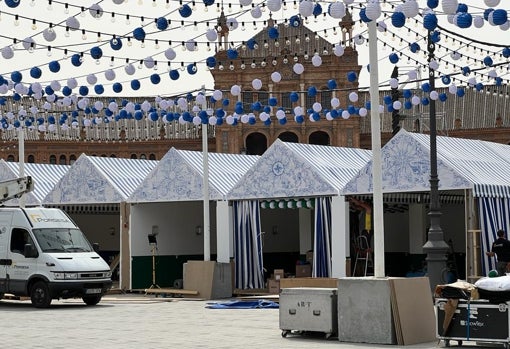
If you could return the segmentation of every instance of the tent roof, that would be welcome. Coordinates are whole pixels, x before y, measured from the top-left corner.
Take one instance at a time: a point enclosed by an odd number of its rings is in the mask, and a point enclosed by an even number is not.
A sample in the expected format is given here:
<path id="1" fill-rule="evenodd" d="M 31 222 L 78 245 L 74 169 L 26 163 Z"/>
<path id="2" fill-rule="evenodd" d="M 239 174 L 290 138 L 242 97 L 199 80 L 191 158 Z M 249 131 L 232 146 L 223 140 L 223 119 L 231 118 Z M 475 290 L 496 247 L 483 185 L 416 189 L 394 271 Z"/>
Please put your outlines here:
<path id="1" fill-rule="evenodd" d="M 24 163 L 24 174 L 27 176 L 31 176 L 34 184 L 34 190 L 26 195 L 25 205 L 30 206 L 40 206 L 44 198 L 53 188 L 56 183 L 63 177 L 70 167 L 69 165 L 44 164 L 30 163 Z M 3 180 L 13 179 L 19 177 L 19 163 L 15 162 L 7 162 L 3 160 L 0 160 L 0 178 Z M 19 201 L 18 199 L 13 199 L 3 203 L 7 206 L 18 205 Z"/>
<path id="2" fill-rule="evenodd" d="M 485 141 L 437 136 L 437 151 L 439 186 L 439 190 L 466 189 L 473 189 L 474 197 L 495 196 L 510 197 L 510 179 L 504 175 L 510 173 L 510 146 Z M 425 134 L 410 133 L 402 129 L 399 133 L 390 140 L 382 149 L 382 162 L 383 192 L 397 192 L 430 191 L 430 136 Z M 371 176 L 372 162 L 369 162 L 346 186 L 344 194 L 356 194 L 371 193 L 373 189 Z"/>
<path id="3" fill-rule="evenodd" d="M 160 202 L 187 201 L 203 200 L 203 156 L 201 151 L 178 150 L 172 147 L 129 198 L 128 202 Z M 217 153 L 208 153 L 209 196 L 211 200 L 225 200 L 225 196 L 233 186 L 248 170 L 257 160 L 259 156 L 248 155 Z"/>
<path id="4" fill-rule="evenodd" d="M 151 160 L 117 158 L 88 156 L 83 153 L 44 199 L 44 204 L 86 204 L 109 203 L 117 203 L 125 201 L 128 197 L 143 180 L 150 171 L 157 165 L 157 161 Z"/>
<path id="5" fill-rule="evenodd" d="M 361 149 L 336 147 L 295 143 L 286 143 L 277 139 L 234 187 L 227 196 L 230 199 L 309 197 L 331 195 L 338 195 L 343 186 L 371 159 L 371 151 Z"/>

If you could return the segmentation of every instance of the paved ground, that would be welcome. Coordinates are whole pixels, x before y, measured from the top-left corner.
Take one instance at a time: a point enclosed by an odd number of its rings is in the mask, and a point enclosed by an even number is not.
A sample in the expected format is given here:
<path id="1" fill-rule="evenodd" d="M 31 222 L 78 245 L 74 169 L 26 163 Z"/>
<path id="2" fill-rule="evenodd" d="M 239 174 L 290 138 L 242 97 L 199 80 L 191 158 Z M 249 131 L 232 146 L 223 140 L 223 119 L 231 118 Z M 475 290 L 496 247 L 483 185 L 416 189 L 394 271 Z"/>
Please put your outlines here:
<path id="1" fill-rule="evenodd" d="M 279 309 L 207 309 L 205 301 L 189 300 L 174 298 L 157 298 L 141 295 L 107 295 L 99 305 L 90 308 L 77 300 L 54 301 L 49 309 L 34 309 L 28 301 L 0 301 L 0 348 L 91 349 L 104 349 L 213 348 L 257 349 L 314 348 L 331 348 L 350 349 L 373 348 L 399 348 L 394 346 L 343 343 L 333 338 L 327 340 L 322 337 L 293 335 L 283 339 L 279 327 Z M 407 348 L 437 348 L 437 342 L 404 347 Z"/>

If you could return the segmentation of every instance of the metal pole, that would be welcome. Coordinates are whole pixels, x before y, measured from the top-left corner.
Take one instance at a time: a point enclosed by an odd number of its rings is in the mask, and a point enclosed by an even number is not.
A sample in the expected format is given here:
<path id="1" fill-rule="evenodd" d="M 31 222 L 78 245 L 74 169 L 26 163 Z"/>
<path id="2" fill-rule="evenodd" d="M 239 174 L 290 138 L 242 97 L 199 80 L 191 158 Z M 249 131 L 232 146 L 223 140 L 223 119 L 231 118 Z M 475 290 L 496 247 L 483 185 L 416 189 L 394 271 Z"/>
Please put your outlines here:
<path id="1" fill-rule="evenodd" d="M 382 179 L 381 140 L 380 127 L 378 75 L 377 36 L 376 22 L 371 20 L 368 24 L 369 50 L 370 80 L 371 125 L 372 158 L 373 196 L 374 237 L 374 277 L 385 277 L 385 273 L 384 256 L 385 252 L 384 247 L 384 231 L 383 208 Z"/>
<path id="2" fill-rule="evenodd" d="M 18 161 L 19 167 L 19 176 L 20 178 L 25 176 L 24 169 L 24 131 L 22 126 L 20 126 L 18 130 L 18 151 L 19 163 Z M 19 205 L 22 209 L 23 208 L 25 207 L 26 199 L 26 195 L 22 195 L 19 199 Z"/>
<path id="3" fill-rule="evenodd" d="M 209 205 L 209 178 L 208 153 L 208 124 L 202 122 L 201 126 L 202 128 L 202 138 L 203 160 L 203 218 L 204 252 L 204 261 L 210 261 L 210 228 Z M 204 102 L 202 106 L 202 110 L 206 111 L 207 102 L 205 98 L 205 86 L 202 86 L 202 91 L 204 98 Z"/>
<path id="4" fill-rule="evenodd" d="M 446 267 L 446 254 L 449 248 L 444 240 L 444 236 L 440 224 L 440 219 L 441 215 L 438 185 L 439 181 L 437 170 L 437 164 L 436 115 L 435 100 L 430 99 L 429 108 L 430 130 L 430 210 L 428 214 L 430 221 L 430 227 L 428 233 L 428 240 L 422 248 L 426 252 L 427 270 L 429 280 L 432 290 L 439 284 L 444 284 L 446 280 L 442 280 L 442 275 L 443 271 Z M 430 63 L 434 58 L 435 45 L 431 37 L 431 33 L 429 30 L 427 43 L 428 45 L 428 62 Z M 429 67 L 429 83 L 431 92 L 435 89 L 435 77 L 434 70 Z"/>

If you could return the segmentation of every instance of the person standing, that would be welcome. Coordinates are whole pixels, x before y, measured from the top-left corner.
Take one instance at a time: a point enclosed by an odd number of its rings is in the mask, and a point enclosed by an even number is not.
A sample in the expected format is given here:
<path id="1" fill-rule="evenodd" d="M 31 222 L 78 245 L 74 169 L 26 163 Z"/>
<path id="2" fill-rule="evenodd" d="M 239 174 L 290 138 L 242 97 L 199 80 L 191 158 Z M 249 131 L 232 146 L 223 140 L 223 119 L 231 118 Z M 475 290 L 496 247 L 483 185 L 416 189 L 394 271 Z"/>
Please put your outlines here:
<path id="1" fill-rule="evenodd" d="M 507 266 L 510 262 L 510 241 L 506 239 L 505 235 L 506 235 L 505 231 L 501 229 L 497 231 L 497 240 L 494 241 L 490 252 L 486 252 L 487 255 L 492 257 L 492 256 L 496 255 L 497 259 L 497 271 L 499 276 L 506 275 L 507 270 Z"/>

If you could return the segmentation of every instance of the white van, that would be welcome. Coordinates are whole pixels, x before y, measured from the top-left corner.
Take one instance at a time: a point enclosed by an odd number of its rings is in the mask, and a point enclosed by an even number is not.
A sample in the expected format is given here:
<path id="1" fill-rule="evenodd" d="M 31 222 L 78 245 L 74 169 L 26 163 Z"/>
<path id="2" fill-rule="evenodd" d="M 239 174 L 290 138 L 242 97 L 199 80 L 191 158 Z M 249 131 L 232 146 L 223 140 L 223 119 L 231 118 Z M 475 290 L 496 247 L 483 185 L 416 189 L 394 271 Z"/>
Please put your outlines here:
<path id="1" fill-rule="evenodd" d="M 0 212 L 0 299 L 7 293 L 17 296 L 29 296 L 33 305 L 40 308 L 49 307 L 52 299 L 67 298 L 82 298 L 87 305 L 96 305 L 112 285 L 110 268 L 106 262 L 97 254 L 82 232 L 67 214 L 61 210 L 52 208 L 13 208 L 1 207 Z"/>

